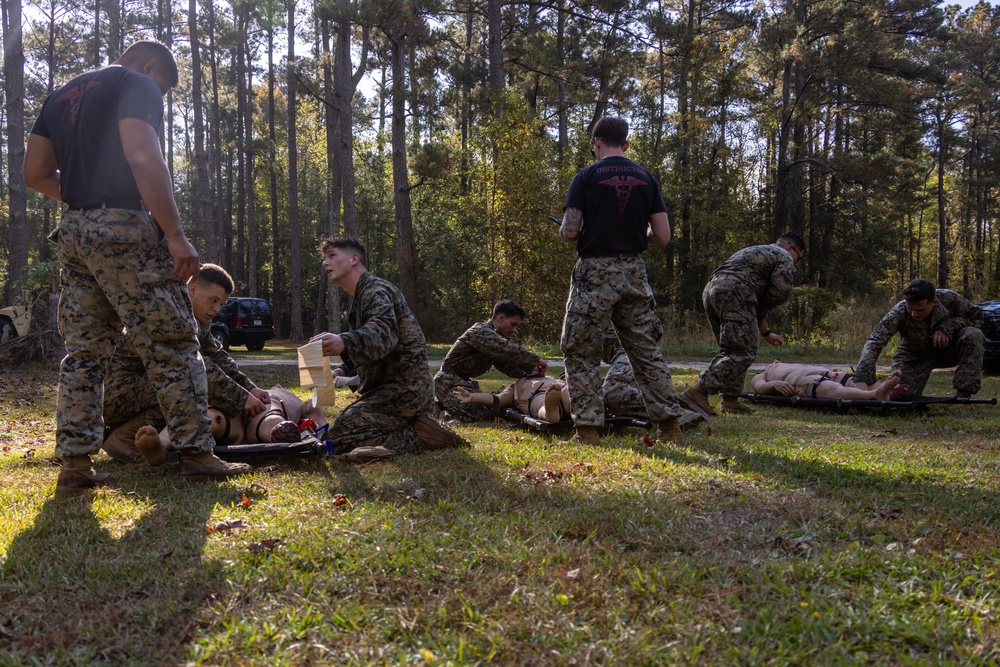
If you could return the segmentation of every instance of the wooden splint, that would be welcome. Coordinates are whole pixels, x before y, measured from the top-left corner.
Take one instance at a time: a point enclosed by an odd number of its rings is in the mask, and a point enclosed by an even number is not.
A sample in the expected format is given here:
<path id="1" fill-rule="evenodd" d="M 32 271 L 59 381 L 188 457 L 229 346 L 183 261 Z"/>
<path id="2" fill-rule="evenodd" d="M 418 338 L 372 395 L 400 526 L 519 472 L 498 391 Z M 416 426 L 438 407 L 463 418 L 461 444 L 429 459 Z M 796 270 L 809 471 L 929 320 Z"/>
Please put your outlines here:
<path id="1" fill-rule="evenodd" d="M 745 392 L 740 396 L 754 403 L 763 403 L 848 412 L 859 410 L 875 410 L 899 412 L 925 411 L 929 405 L 944 404 L 985 405 L 997 405 L 997 398 L 920 397 L 907 401 L 893 401 L 846 399 L 826 399 L 797 396 L 769 395 Z"/>
<path id="2" fill-rule="evenodd" d="M 545 433 L 565 433 L 573 428 L 573 420 L 566 420 L 556 423 L 550 423 L 531 417 L 511 408 L 507 408 L 500 414 L 504 419 L 527 428 Z M 632 427 L 649 430 L 650 426 L 649 421 L 626 417 L 606 417 L 604 431 L 613 431 Z"/>

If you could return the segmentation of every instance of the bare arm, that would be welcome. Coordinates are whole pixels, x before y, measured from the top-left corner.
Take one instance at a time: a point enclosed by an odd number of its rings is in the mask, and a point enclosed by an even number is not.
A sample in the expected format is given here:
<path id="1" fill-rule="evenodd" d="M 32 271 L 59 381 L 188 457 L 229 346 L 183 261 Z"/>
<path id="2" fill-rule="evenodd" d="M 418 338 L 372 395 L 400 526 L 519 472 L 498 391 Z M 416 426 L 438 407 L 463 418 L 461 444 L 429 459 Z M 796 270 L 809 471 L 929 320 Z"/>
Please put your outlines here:
<path id="1" fill-rule="evenodd" d="M 562 238 L 567 241 L 576 239 L 579 234 L 582 227 L 583 220 L 582 211 L 578 209 L 570 207 L 565 209 L 562 223 L 559 231 Z"/>
<path id="2" fill-rule="evenodd" d="M 24 180 L 26 186 L 56 200 L 61 202 L 60 187 L 60 173 L 52 142 L 47 138 L 34 134 L 29 134 L 24 161 Z"/>
<path id="3" fill-rule="evenodd" d="M 794 394 L 794 386 L 784 381 L 771 381 L 767 380 L 766 372 L 760 372 L 751 379 L 751 386 L 756 393 L 764 395 L 775 394 L 780 394 L 786 396 L 790 396 Z"/>
<path id="4" fill-rule="evenodd" d="M 671 237 L 671 230 L 668 216 L 666 212 L 660 212 L 650 216 L 647 235 L 649 244 L 652 245 L 664 246 L 670 243 Z"/>
<path id="5" fill-rule="evenodd" d="M 169 252 L 175 261 L 174 277 L 185 282 L 197 273 L 199 266 L 198 253 L 186 238 L 173 195 L 169 171 L 161 153 L 156 132 L 152 125 L 142 119 L 125 118 L 118 123 L 124 153 L 129 164 L 143 201 L 165 234 Z"/>
<path id="6" fill-rule="evenodd" d="M 456 387 L 453 391 L 454 396 L 460 403 L 492 407 L 494 404 L 495 395 L 483 392 L 469 392 L 465 387 Z M 511 407 L 511 402 L 501 399 L 500 403 L 500 407 Z"/>

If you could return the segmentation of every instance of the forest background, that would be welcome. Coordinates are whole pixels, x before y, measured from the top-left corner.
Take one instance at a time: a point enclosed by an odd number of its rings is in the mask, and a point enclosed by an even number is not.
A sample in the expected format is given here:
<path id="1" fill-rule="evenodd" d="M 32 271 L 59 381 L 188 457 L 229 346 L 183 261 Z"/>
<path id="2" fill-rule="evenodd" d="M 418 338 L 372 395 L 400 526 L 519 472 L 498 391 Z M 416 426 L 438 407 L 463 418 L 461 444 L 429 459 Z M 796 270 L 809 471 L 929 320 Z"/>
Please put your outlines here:
<path id="1" fill-rule="evenodd" d="M 590 161 L 588 133 L 601 115 L 622 115 L 632 123 L 628 155 L 651 170 L 661 182 L 675 236 L 669 247 L 650 249 L 645 258 L 658 306 L 672 336 L 705 331 L 699 295 L 713 268 L 743 245 L 769 242 L 788 228 L 804 235 L 809 249 L 799 289 L 772 322 L 799 339 L 815 343 L 859 319 L 858 312 L 882 312 L 911 278 L 924 277 L 978 301 L 997 297 L 1000 286 L 1000 241 L 994 223 L 1000 173 L 1000 10 L 985 3 L 964 7 L 925 0 L 602 0 L 593 3 L 570 0 L 238 0 L 211 2 L 164 0 L 1 0 L 4 41 L 0 213 L 0 305 L 26 302 L 48 291 L 56 271 L 48 235 L 58 222 L 60 206 L 23 187 L 23 142 L 46 94 L 75 74 L 112 61 L 135 39 L 158 38 L 172 47 L 181 68 L 181 83 L 168 97 L 163 142 L 186 232 L 205 260 L 221 263 L 235 276 L 238 294 L 267 298 L 275 310 L 278 336 L 296 339 L 341 326 L 342 296 L 325 282 L 316 245 L 331 232 L 357 236 L 369 249 L 369 269 L 399 284 L 431 341 L 451 341 L 500 298 L 515 298 L 529 310 L 528 339 L 556 340 L 575 253 L 555 232 L 571 176 Z"/>

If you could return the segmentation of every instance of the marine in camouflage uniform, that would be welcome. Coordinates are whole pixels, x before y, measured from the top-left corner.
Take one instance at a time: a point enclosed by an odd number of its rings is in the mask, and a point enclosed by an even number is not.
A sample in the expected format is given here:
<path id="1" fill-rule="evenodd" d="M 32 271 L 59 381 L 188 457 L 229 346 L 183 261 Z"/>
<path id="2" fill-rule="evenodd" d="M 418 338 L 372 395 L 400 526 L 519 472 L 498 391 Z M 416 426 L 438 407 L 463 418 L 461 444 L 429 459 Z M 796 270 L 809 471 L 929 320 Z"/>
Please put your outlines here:
<path id="1" fill-rule="evenodd" d="M 475 324 L 459 337 L 444 358 L 441 368 L 434 377 L 435 394 L 441 409 L 446 411 L 450 417 L 466 422 L 490 420 L 494 418 L 492 409 L 481 405 L 463 404 L 454 397 L 453 392 L 456 387 L 463 387 L 471 393 L 481 392 L 478 382 L 472 379 L 485 373 L 492 367 L 512 378 L 522 377 L 534 370 L 541 360 L 538 355 L 508 340 L 497 330 L 491 320 Z"/>
<path id="2" fill-rule="evenodd" d="M 601 393 L 607 417 L 627 417 L 644 420 L 649 419 L 642 393 L 636 385 L 634 373 L 626 352 L 621 346 L 613 330 L 605 333 L 602 361 L 611 365 L 602 382 Z M 681 406 L 679 422 L 683 430 L 695 426 L 705 420 L 705 415 L 687 409 Z"/>
<path id="3" fill-rule="evenodd" d="M 56 456 L 71 456 L 96 453 L 103 441 L 104 424 L 102 419 L 106 362 L 111 358 L 122 324 L 130 331 L 131 339 L 165 415 L 173 446 L 179 450 L 211 451 L 214 445 L 207 415 L 207 382 L 205 369 L 198 352 L 197 327 L 185 286 L 171 277 L 174 262 L 160 238 L 154 220 L 144 211 L 123 209 L 69 210 L 64 214 L 57 232 L 62 288 L 59 306 L 59 324 L 66 341 L 67 355 L 62 361 L 56 414 L 57 426 Z"/>
<path id="4" fill-rule="evenodd" d="M 714 271 L 703 292 L 703 304 L 714 334 L 720 348 L 707 369 L 700 374 L 698 383 L 704 392 L 734 399 L 742 392 L 746 373 L 757 356 L 760 336 L 766 331 L 766 317 L 768 311 L 786 302 L 791 293 L 796 276 L 795 259 L 787 248 L 795 244 L 782 242 L 783 235 L 777 244 L 752 246 L 736 252 Z M 781 338 L 772 333 L 765 337 L 773 344 Z M 804 248 L 797 236 L 799 249 Z"/>
<path id="5" fill-rule="evenodd" d="M 359 375 L 361 397 L 343 410 L 329 430 L 330 437 L 339 452 L 363 446 L 381 446 L 396 453 L 410 453 L 420 451 L 420 444 L 413 426 L 417 417 L 427 414 L 432 410 L 434 398 L 433 383 L 425 351 L 425 339 L 419 324 L 398 288 L 388 282 L 365 271 L 358 280 L 349 315 L 350 331 L 340 335 L 345 347 L 343 355 L 345 375 Z"/>
<path id="6" fill-rule="evenodd" d="M 635 376 L 625 351 L 618 342 L 617 337 L 612 330 L 609 335 L 606 334 L 602 360 L 611 365 L 602 382 L 601 395 L 607 416 L 624 416 L 639 419 L 649 419 L 642 393 L 635 384 Z"/>
<path id="7" fill-rule="evenodd" d="M 901 370 L 901 383 L 908 386 L 913 397 L 921 396 L 932 369 L 957 366 L 953 378 L 953 386 L 959 396 L 972 396 L 980 391 L 985 341 L 985 336 L 980 328 L 983 323 L 983 314 L 980 308 L 952 290 L 936 288 L 933 292 L 936 302 L 925 303 L 932 308 L 922 319 L 915 318 L 908 307 L 908 300 L 900 301 L 883 317 L 866 342 L 855 371 L 854 382 L 874 383 L 876 379 L 876 363 L 882 351 L 895 334 L 900 334 L 900 341 L 892 360 L 892 371 Z M 945 347 L 936 347 L 932 340 L 936 332 L 943 332 L 951 342 Z"/>
<path id="8" fill-rule="evenodd" d="M 669 242 L 670 228 L 659 184 L 648 171 L 626 157 L 628 126 L 622 118 L 601 118 L 593 129 L 592 146 L 597 161 L 580 171 L 573 180 L 568 191 L 560 233 L 565 240 L 575 240 L 579 258 L 573 270 L 561 340 L 577 439 L 590 444 L 600 441 L 596 429 L 603 426 L 605 414 L 599 370 L 604 332 L 612 325 L 629 356 L 650 418 L 659 424 L 666 439 L 681 441 L 677 418 L 681 412 L 669 367 L 658 345 L 664 330 L 654 311 L 654 300 L 641 254 L 651 242 L 662 246 Z"/>

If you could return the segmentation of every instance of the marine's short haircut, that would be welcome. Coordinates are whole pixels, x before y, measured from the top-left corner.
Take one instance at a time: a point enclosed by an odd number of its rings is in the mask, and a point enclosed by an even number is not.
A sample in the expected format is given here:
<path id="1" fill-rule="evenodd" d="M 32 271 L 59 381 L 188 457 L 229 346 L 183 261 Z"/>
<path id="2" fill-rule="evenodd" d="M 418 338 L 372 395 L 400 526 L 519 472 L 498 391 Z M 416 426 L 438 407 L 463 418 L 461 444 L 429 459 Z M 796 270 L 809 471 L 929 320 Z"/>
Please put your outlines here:
<path id="1" fill-rule="evenodd" d="M 526 319 L 526 312 L 519 304 L 512 300 L 506 299 L 496 303 L 493 309 L 492 319 L 502 314 L 507 317 L 518 316 L 523 320 Z"/>
<path id="2" fill-rule="evenodd" d="M 320 249 L 321 254 L 325 255 L 329 249 L 336 248 L 358 254 L 360 262 L 363 266 L 367 266 L 366 251 L 363 245 L 357 240 L 353 238 L 344 236 L 332 236 L 325 239 L 321 242 Z"/>
<path id="3" fill-rule="evenodd" d="M 904 300 L 909 303 L 915 303 L 926 300 L 930 301 L 936 298 L 936 292 L 934 284 L 927 280 L 921 279 L 915 279 L 906 286 L 903 291 Z"/>
<path id="4" fill-rule="evenodd" d="M 784 233 L 776 239 L 776 244 L 780 246 L 794 246 L 800 253 L 805 254 L 806 252 L 806 247 L 804 239 L 796 232 L 789 231 Z"/>
<path id="5" fill-rule="evenodd" d="M 599 138 L 604 143 L 611 147 L 620 148 L 624 146 L 627 140 L 629 129 L 628 123 L 624 118 L 605 116 L 598 120 L 593 129 L 592 138 Z"/>
<path id="6" fill-rule="evenodd" d="M 156 60 L 164 69 L 171 87 L 177 87 L 179 79 L 178 69 L 173 54 L 165 44 L 156 40 L 141 40 L 130 45 L 119 59 L 141 61 Z"/>
<path id="7" fill-rule="evenodd" d="M 234 282 L 229 273 L 219 265 L 208 263 L 201 264 L 197 278 L 198 283 L 205 285 L 216 285 L 223 288 L 227 294 L 231 294 L 234 289 Z"/>

